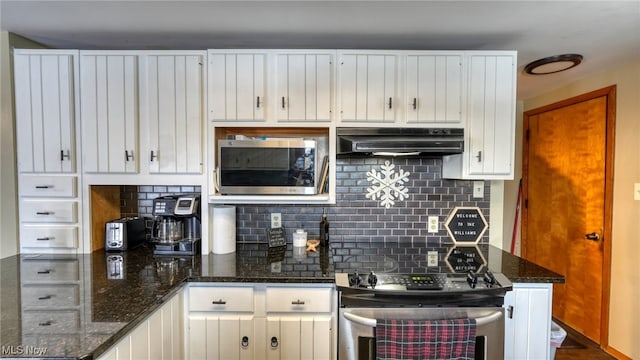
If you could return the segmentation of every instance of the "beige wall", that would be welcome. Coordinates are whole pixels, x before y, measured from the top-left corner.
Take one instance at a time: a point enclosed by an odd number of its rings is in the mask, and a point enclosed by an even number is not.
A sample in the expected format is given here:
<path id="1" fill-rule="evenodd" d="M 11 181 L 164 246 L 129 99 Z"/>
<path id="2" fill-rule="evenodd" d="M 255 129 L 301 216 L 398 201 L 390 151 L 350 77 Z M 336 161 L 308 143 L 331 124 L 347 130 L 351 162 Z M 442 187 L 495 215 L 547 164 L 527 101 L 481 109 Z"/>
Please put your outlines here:
<path id="1" fill-rule="evenodd" d="M 518 119 L 520 129 L 516 139 L 521 144 L 522 111 L 526 111 L 612 85 L 617 85 L 613 204 L 612 255 L 609 337 L 609 346 L 634 359 L 640 359 L 640 272 L 637 265 L 640 258 L 640 201 L 635 201 L 633 197 L 634 183 L 640 183 L 640 61 L 632 63 L 591 76 L 564 87 L 524 101 Z M 517 181 L 505 182 L 504 233 L 510 237 L 513 221 L 513 207 L 516 201 Z M 515 158 L 522 159 L 521 145 Z"/>
<path id="2" fill-rule="evenodd" d="M 3 30 L 0 34 L 0 150 L 0 254 L 0 259 L 17 253 L 17 195 L 15 173 L 15 157 L 14 132 L 11 82 L 9 33 Z"/>

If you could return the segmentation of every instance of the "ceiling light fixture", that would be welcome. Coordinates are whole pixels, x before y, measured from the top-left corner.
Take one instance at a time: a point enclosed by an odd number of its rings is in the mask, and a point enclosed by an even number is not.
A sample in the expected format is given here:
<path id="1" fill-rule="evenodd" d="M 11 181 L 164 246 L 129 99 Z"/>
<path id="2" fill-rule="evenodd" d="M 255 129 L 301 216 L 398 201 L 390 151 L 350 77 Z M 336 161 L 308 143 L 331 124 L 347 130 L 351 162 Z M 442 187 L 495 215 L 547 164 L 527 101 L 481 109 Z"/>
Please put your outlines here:
<path id="1" fill-rule="evenodd" d="M 525 73 L 533 75 L 543 75 L 555 73 L 567 70 L 580 64 L 584 56 L 577 54 L 563 54 L 561 55 L 557 55 L 544 58 L 534 61 L 526 65 L 524 69 Z"/>

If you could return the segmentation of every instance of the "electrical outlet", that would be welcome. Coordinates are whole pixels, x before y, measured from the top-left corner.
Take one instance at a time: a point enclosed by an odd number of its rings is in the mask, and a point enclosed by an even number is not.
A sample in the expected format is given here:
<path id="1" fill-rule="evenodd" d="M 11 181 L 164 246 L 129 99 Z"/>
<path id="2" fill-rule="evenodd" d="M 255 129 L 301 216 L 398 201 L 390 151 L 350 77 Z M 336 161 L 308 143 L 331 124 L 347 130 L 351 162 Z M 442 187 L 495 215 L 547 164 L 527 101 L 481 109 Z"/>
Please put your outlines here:
<path id="1" fill-rule="evenodd" d="M 438 223 L 438 217 L 436 216 L 429 216 L 428 219 L 428 233 L 437 233 L 439 228 Z"/>
<path id="2" fill-rule="evenodd" d="M 438 266 L 438 252 L 436 251 L 428 251 L 427 256 L 427 266 L 429 267 L 433 267 Z"/>
<path id="3" fill-rule="evenodd" d="M 484 196 L 484 181 L 474 181 L 473 184 L 473 198 L 478 199 L 482 199 Z"/>
<path id="4" fill-rule="evenodd" d="M 639 199 L 640 201 L 640 183 L 634 183 L 634 200 L 638 201 Z"/>
<path id="5" fill-rule="evenodd" d="M 271 213 L 271 228 L 278 228 L 282 227 L 282 222 L 281 213 Z"/>

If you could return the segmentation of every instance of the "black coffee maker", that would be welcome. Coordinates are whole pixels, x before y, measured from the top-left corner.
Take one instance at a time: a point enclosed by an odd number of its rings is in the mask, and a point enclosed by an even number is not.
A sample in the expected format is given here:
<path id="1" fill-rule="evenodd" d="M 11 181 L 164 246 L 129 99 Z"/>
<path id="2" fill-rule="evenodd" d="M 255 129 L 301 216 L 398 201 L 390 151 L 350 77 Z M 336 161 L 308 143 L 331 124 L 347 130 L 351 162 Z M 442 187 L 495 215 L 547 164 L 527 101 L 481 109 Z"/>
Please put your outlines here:
<path id="1" fill-rule="evenodd" d="M 153 213 L 154 219 L 151 234 L 151 239 L 154 245 L 154 254 L 163 255 L 195 255 L 200 253 L 201 245 L 200 194 L 179 194 L 159 197 L 153 200 Z"/>

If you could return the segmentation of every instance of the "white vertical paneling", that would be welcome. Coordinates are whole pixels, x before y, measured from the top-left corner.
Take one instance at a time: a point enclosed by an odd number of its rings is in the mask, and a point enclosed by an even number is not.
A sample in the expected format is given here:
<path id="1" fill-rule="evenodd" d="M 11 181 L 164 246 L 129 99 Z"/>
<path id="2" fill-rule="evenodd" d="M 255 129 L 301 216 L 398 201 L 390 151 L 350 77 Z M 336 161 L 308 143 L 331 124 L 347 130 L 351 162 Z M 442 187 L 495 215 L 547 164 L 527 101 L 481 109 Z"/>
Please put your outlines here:
<path id="1" fill-rule="evenodd" d="M 314 61 L 313 56 L 310 58 L 302 54 L 291 54 L 287 56 L 288 60 L 288 65 L 286 71 L 286 75 L 287 85 L 286 92 L 278 95 L 284 97 L 285 109 L 282 108 L 282 99 L 279 98 L 279 108 L 284 112 L 282 117 L 279 116 L 279 119 L 290 120 L 306 120 L 306 102 L 310 94 L 306 94 L 307 84 L 311 79 L 307 79 L 306 66 L 307 61 Z"/>
<path id="2" fill-rule="evenodd" d="M 276 70 L 277 74 L 276 79 L 276 83 L 277 89 L 275 94 L 276 106 L 275 106 L 277 118 L 282 121 L 287 121 L 289 118 L 289 109 L 287 105 L 287 101 L 289 96 L 290 90 L 289 88 L 290 84 L 289 82 L 290 68 L 296 65 L 295 58 L 292 58 L 291 55 L 285 54 L 278 54 L 276 61 Z"/>
<path id="3" fill-rule="evenodd" d="M 75 172 L 75 113 L 73 63 L 73 56 L 68 54 L 26 54 L 16 53 L 14 60 L 16 123 L 18 158 L 18 170 L 22 173 L 70 173 Z M 61 151 L 66 156 L 61 158 Z"/>
<path id="4" fill-rule="evenodd" d="M 31 55 L 17 54 L 14 57 L 14 88 L 16 123 L 17 166 L 19 173 L 30 173 L 35 171 L 34 158 L 35 157 L 33 131 L 32 103 L 33 99 L 31 95 L 32 90 L 31 69 Z"/>
<path id="5" fill-rule="evenodd" d="M 332 354 L 333 344 L 333 338 L 331 328 L 332 316 L 330 315 L 321 316 L 320 314 L 313 317 L 313 338 L 316 341 L 303 343 L 307 346 L 313 345 L 313 359 L 330 359 L 334 357 Z"/>
<path id="6" fill-rule="evenodd" d="M 456 56 L 446 56 L 446 77 L 442 86 L 446 88 L 446 99 L 445 103 L 446 109 L 444 118 L 446 122 L 451 122 L 462 123 L 462 96 L 463 92 L 462 83 L 463 76 L 462 71 L 462 56 Z"/>
<path id="7" fill-rule="evenodd" d="M 224 53 L 209 51 L 208 79 L 209 97 L 209 113 L 212 121 L 264 121 L 265 89 L 266 84 L 265 77 L 266 55 L 259 53 Z M 258 106 L 258 97 L 261 101 Z"/>
<path id="8" fill-rule="evenodd" d="M 495 112 L 496 120 L 494 132 L 494 136 L 492 172 L 498 174 L 503 174 L 507 175 L 511 173 L 512 165 L 514 154 L 514 136 L 515 130 L 514 125 L 515 121 L 511 119 L 515 114 L 514 101 L 515 85 L 514 80 L 515 66 L 513 57 L 509 56 L 498 56 L 496 62 L 496 95 Z"/>
<path id="9" fill-rule="evenodd" d="M 356 121 L 357 117 L 357 56 L 349 54 L 343 54 L 340 58 L 340 116 L 343 121 Z"/>
<path id="10" fill-rule="evenodd" d="M 203 86 L 202 82 L 203 72 L 202 66 L 203 56 L 199 55 L 148 55 L 144 72 L 145 76 L 145 86 L 142 93 L 146 95 L 144 103 L 149 140 L 149 151 L 143 155 L 149 163 L 149 173 L 175 174 L 202 173 L 202 116 Z M 153 150 L 154 158 L 150 158 Z"/>
<path id="11" fill-rule="evenodd" d="M 133 330 L 130 336 L 131 340 L 131 358 L 135 360 L 144 359 L 150 359 L 149 346 L 149 324 L 146 320 L 137 327 L 137 328 Z"/>
<path id="12" fill-rule="evenodd" d="M 208 324 L 206 317 L 202 316 L 189 316 L 188 321 L 188 344 L 186 344 L 186 352 L 188 356 L 188 359 L 207 359 L 207 354 L 209 346 L 213 346 L 215 344 L 211 344 L 215 339 L 209 340 L 207 336 Z"/>
<path id="13" fill-rule="evenodd" d="M 266 360 L 281 360 L 281 348 L 282 350 L 281 342 L 281 338 L 283 334 L 280 328 L 280 317 L 268 316 L 266 322 L 267 331 L 266 332 L 267 335 L 265 339 L 266 343 L 267 343 Z M 272 346 L 271 340 L 274 336 L 278 340 L 278 346 Z"/>
<path id="14" fill-rule="evenodd" d="M 321 359 L 323 358 L 314 357 L 314 344 L 316 340 L 315 336 L 314 327 L 314 318 L 311 316 L 304 316 L 299 319 L 299 332 L 300 336 L 299 341 L 297 344 L 300 359 Z M 314 339 L 313 342 L 307 340 L 309 339 Z M 327 356 L 325 359 L 329 359 Z"/>
<path id="15" fill-rule="evenodd" d="M 147 334 L 149 343 L 148 354 L 148 359 L 154 359 L 161 360 L 165 359 L 163 352 L 167 343 L 171 345 L 171 333 L 170 329 L 163 326 L 163 310 L 158 310 L 150 316 L 146 323 L 148 327 L 148 334 Z"/>
<path id="16" fill-rule="evenodd" d="M 288 316 L 280 317 L 280 336 L 279 341 L 281 349 L 281 359 L 302 359 L 300 350 L 300 346 L 302 338 L 302 335 L 300 318 Z"/>
<path id="17" fill-rule="evenodd" d="M 333 101 L 332 99 L 334 79 L 334 65 L 333 55 L 316 55 L 315 70 L 313 81 L 315 85 L 314 89 L 315 109 L 315 117 L 312 117 L 311 113 L 307 110 L 308 118 L 316 119 L 319 121 L 331 121 L 332 117 L 331 113 L 333 108 Z"/>
<path id="18" fill-rule="evenodd" d="M 308 54 L 303 56 L 305 57 L 304 71 L 302 75 L 304 79 L 299 94 L 303 94 L 303 97 L 296 97 L 296 102 L 300 102 L 300 119 L 310 121 L 327 120 L 325 116 L 324 120 L 318 118 L 318 92 L 320 84 L 327 79 L 319 79 L 317 75 L 319 63 L 322 60 L 319 55 Z"/>
<path id="19" fill-rule="evenodd" d="M 469 174 L 480 174 L 507 175 L 511 173 L 514 126 L 503 126 L 513 123 L 514 109 L 512 102 L 514 89 L 513 72 L 514 65 L 512 56 L 472 56 L 470 63 L 470 77 L 468 107 L 469 111 L 468 133 L 471 134 L 469 148 Z M 481 151 L 481 161 L 476 157 Z"/>
<path id="20" fill-rule="evenodd" d="M 138 120 L 137 57 L 133 55 L 107 54 L 94 54 L 86 53 L 81 55 L 81 118 L 83 138 L 83 163 L 85 172 L 94 173 L 137 173 L 140 155 L 138 150 Z M 125 152 L 129 152 L 130 160 L 126 159 Z"/>
<path id="21" fill-rule="evenodd" d="M 219 340 L 218 347 L 218 357 L 213 357 L 217 360 L 232 359 L 240 359 L 240 346 L 241 329 L 239 316 L 220 316 L 219 321 L 218 336 Z"/>
<path id="22" fill-rule="evenodd" d="M 398 107 L 396 95 L 397 89 L 397 61 L 395 55 L 375 54 L 342 54 L 342 64 L 340 78 L 341 104 L 342 111 L 341 118 L 343 122 L 391 122 L 395 121 L 396 108 Z M 389 97 L 393 106 L 389 109 Z"/>
<path id="23" fill-rule="evenodd" d="M 485 132 L 484 128 L 485 124 L 485 102 L 486 62 L 484 56 L 472 56 L 469 62 L 469 96 L 467 101 L 468 111 L 468 120 L 466 129 L 468 144 L 467 148 L 469 152 L 469 174 L 480 173 L 483 171 L 483 162 L 476 157 L 479 155 L 483 157 L 482 151 L 484 150 L 484 141 L 483 137 Z"/>
<path id="24" fill-rule="evenodd" d="M 185 57 L 185 89 L 183 97 L 184 104 L 185 120 L 184 124 L 185 128 L 183 144 L 180 148 L 185 150 L 179 153 L 178 159 L 183 162 L 186 166 L 183 171 L 186 173 L 201 173 L 203 170 L 203 145 L 202 135 L 204 131 L 203 107 L 204 105 L 204 76 L 203 65 L 205 60 L 203 55 L 192 55 Z"/>

